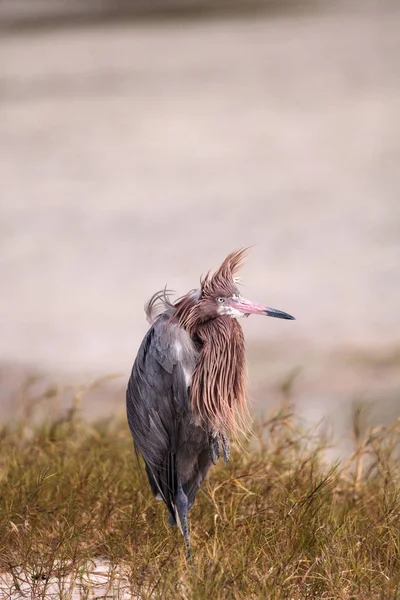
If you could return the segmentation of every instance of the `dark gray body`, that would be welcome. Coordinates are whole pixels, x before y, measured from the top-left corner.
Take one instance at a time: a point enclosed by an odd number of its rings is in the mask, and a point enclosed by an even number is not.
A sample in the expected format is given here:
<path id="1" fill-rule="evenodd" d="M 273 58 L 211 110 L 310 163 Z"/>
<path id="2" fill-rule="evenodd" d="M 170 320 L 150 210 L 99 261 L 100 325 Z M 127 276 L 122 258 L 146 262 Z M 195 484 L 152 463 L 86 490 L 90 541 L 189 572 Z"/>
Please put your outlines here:
<path id="1" fill-rule="evenodd" d="M 210 433 L 198 424 L 191 410 L 190 399 L 190 381 L 198 356 L 198 351 L 186 331 L 170 321 L 170 310 L 157 317 L 143 340 L 134 363 L 126 394 L 128 423 L 133 437 L 135 447 L 143 456 L 151 489 L 155 497 L 164 501 L 168 509 L 171 524 L 178 523 L 186 540 L 185 527 L 182 518 L 192 506 L 197 492 L 212 463 L 210 448 Z"/>

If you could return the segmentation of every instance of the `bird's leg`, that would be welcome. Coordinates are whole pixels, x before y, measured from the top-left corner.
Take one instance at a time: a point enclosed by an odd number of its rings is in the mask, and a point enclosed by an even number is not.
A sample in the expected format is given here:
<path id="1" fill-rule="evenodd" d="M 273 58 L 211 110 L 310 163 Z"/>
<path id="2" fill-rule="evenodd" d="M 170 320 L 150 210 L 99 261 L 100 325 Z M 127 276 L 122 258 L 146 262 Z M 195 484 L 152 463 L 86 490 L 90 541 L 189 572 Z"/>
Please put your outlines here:
<path id="1" fill-rule="evenodd" d="M 185 540 L 186 548 L 186 554 L 188 559 L 192 558 L 191 557 L 190 544 L 189 532 L 188 513 L 188 498 L 184 492 L 180 481 L 178 479 L 178 486 L 176 498 L 176 508 L 178 515 L 179 520 L 178 524 L 183 535 Z"/>
<path id="2" fill-rule="evenodd" d="M 222 447 L 223 451 L 224 461 L 227 466 L 229 461 L 231 448 L 230 446 L 230 442 L 224 432 L 221 432 Z"/>
<path id="3" fill-rule="evenodd" d="M 220 446 L 219 433 L 214 431 L 210 434 L 209 443 L 209 452 L 212 463 L 215 465 L 218 460 L 219 460 L 220 456 Z"/>

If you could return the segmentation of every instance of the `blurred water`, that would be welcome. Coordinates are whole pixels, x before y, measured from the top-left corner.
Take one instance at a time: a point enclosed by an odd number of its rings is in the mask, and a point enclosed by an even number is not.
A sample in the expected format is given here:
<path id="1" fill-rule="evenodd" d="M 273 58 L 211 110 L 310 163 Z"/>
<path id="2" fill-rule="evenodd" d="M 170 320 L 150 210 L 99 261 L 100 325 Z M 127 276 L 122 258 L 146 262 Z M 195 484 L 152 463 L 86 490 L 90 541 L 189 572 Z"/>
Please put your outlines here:
<path id="1" fill-rule="evenodd" d="M 33 365 L 47 371 L 82 375 L 119 370 L 127 374 L 146 325 L 142 308 L 147 298 L 166 283 L 180 294 L 197 285 L 200 274 L 217 265 L 231 249 L 254 243 L 244 274 L 245 296 L 295 314 L 297 322 L 250 319 L 244 324 L 247 340 L 275 351 L 282 365 L 308 364 L 311 357 L 329 356 L 332 349 L 360 346 L 372 349 L 400 344 L 400 295 L 399 108 L 400 8 L 390 3 L 363 11 L 318 11 L 198 21 L 137 22 L 15 32 L 0 38 L 0 128 L 1 233 L 0 358 L 8 364 Z M 260 368 L 250 365 L 260 381 L 264 381 Z"/>

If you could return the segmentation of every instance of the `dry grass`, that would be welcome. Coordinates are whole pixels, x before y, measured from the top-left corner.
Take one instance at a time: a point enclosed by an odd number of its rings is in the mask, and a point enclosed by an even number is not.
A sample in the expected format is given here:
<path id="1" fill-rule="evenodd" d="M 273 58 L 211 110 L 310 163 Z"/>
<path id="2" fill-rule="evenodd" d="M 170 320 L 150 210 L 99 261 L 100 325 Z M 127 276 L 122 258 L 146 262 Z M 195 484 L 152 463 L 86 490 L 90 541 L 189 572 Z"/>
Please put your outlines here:
<path id="1" fill-rule="evenodd" d="M 241 448 L 234 446 L 229 467 L 218 464 L 199 495 L 191 516 L 193 564 L 186 564 L 183 541 L 177 530 L 168 528 L 164 506 L 151 498 L 143 472 L 139 470 L 133 454 L 130 435 L 124 421 L 100 422 L 93 425 L 83 422 L 74 410 L 67 417 L 37 425 L 31 419 L 1 430 L 0 487 L 0 570 L 4 581 L 0 597 L 21 598 L 29 587 L 29 597 L 91 598 L 88 585 L 73 595 L 71 581 L 82 580 L 92 560 L 106 560 L 110 572 L 109 580 L 124 577 L 129 590 L 125 596 L 115 588 L 98 597 L 180 599 L 336 599 L 400 599 L 400 483 L 397 457 L 400 438 L 400 423 L 372 431 L 361 441 L 356 418 L 354 425 L 355 453 L 347 462 L 332 466 L 323 463 L 325 444 L 317 436 L 304 433 L 292 415 L 282 414 L 256 427 L 254 437 Z M 50 581 L 58 581 L 59 590 L 55 596 L 50 595 Z"/>

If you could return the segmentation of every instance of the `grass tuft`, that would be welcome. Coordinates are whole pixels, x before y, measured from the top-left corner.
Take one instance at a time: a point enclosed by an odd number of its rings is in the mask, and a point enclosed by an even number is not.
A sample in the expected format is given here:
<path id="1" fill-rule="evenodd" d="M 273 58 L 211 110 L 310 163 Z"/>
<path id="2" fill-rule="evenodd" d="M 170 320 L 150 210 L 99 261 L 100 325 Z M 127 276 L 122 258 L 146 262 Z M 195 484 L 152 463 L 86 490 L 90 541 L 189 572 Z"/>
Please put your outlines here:
<path id="1" fill-rule="evenodd" d="M 183 541 L 178 531 L 168 527 L 164 505 L 152 499 L 144 473 L 138 466 L 126 422 L 117 420 L 88 424 L 72 411 L 65 417 L 38 424 L 29 419 L 0 430 L 0 591 L 8 598 L 22 598 L 27 591 L 39 598 L 51 597 L 56 584 L 55 598 L 95 597 L 91 572 L 103 568 L 104 584 L 109 587 L 107 597 L 149 599 L 292 599 L 400 599 L 400 484 L 398 454 L 400 438 L 400 423 L 372 430 L 361 440 L 356 416 L 354 424 L 354 454 L 341 464 L 327 464 L 324 460 L 326 445 L 315 433 L 308 435 L 291 414 L 279 414 L 264 423 L 255 424 L 253 437 L 233 446 L 230 464 L 227 468 L 220 460 L 199 494 L 191 516 L 193 564 L 186 564 Z"/>

